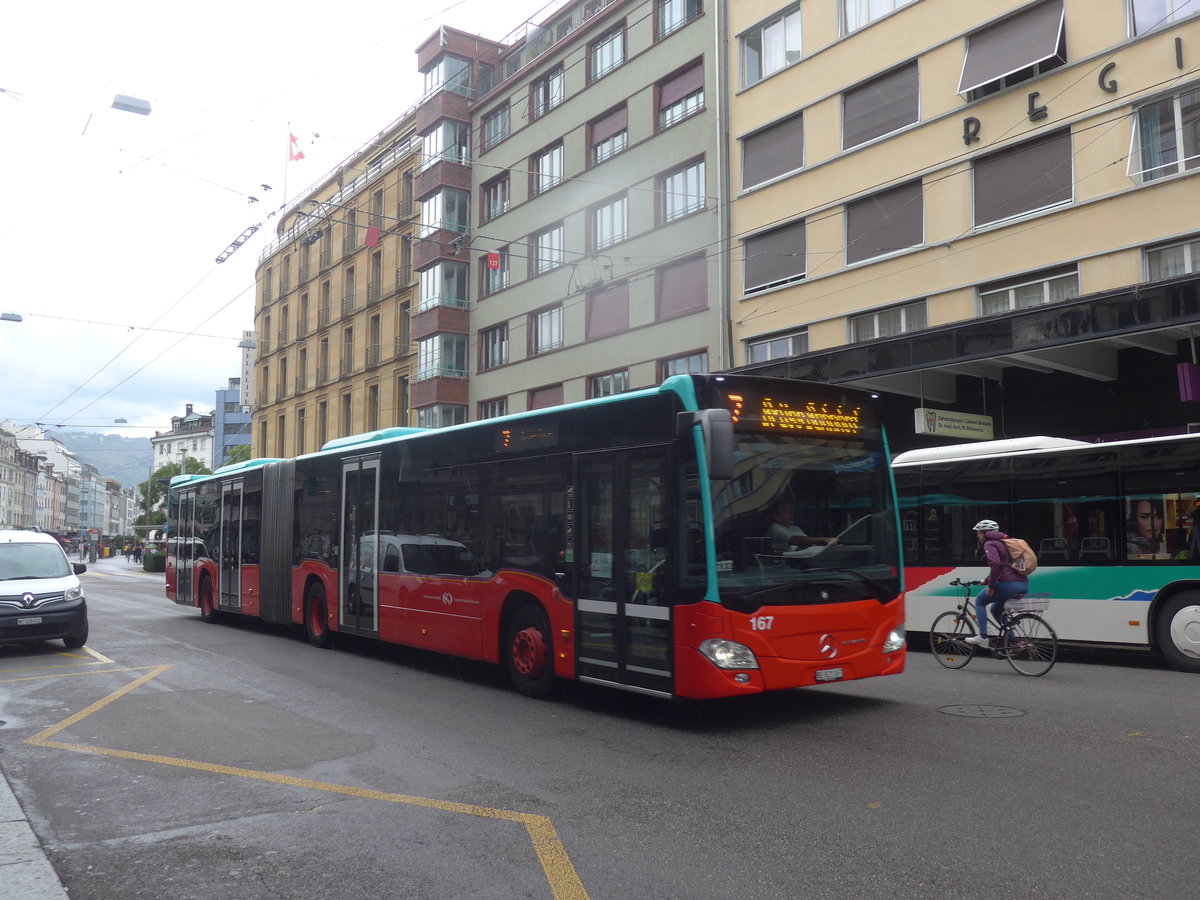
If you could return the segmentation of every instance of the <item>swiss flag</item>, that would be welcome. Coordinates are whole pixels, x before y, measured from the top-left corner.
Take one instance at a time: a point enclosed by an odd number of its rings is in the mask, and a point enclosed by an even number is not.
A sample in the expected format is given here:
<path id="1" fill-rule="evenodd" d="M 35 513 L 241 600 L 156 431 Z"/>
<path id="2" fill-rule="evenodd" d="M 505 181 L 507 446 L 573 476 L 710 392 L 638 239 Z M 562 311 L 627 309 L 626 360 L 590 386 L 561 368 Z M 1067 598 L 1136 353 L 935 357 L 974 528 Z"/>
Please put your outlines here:
<path id="1" fill-rule="evenodd" d="M 289 161 L 297 161 L 305 159 L 305 155 L 299 147 L 298 139 L 294 134 L 290 134 L 289 153 Z"/>
<path id="2" fill-rule="evenodd" d="M 500 269 L 500 254 L 496 252 L 488 252 L 486 259 L 486 264 L 488 269 L 496 270 Z"/>

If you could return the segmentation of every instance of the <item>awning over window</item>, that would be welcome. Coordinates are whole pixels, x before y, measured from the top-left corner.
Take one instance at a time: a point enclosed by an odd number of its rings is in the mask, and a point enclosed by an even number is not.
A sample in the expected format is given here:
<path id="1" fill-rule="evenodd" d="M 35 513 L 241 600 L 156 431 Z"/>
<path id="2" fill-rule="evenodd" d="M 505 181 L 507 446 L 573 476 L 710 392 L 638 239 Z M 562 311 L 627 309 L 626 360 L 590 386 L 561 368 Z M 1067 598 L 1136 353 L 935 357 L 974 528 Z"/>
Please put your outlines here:
<path id="1" fill-rule="evenodd" d="M 591 140 L 593 144 L 603 141 L 627 129 L 627 108 L 623 105 L 609 112 L 592 123 Z"/>
<path id="2" fill-rule="evenodd" d="M 1004 77 L 1057 56 L 1065 25 L 1064 0 L 1048 0 L 970 35 L 957 93 L 963 94 Z"/>

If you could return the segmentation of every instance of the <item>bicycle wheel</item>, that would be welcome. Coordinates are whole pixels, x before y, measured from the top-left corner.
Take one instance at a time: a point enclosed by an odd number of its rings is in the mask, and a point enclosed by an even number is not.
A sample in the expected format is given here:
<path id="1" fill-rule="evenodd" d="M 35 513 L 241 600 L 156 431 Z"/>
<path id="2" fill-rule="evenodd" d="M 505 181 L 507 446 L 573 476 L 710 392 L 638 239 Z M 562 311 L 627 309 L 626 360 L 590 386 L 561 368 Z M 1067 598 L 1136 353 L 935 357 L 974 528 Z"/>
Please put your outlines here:
<path id="1" fill-rule="evenodd" d="M 1041 617 L 1030 613 L 1015 616 L 1009 628 L 1006 655 L 1010 664 L 1018 673 L 1034 677 L 1043 675 L 1050 671 L 1056 660 L 1057 639 L 1054 631 Z"/>
<path id="2" fill-rule="evenodd" d="M 936 617 L 930 632 L 930 647 L 935 659 L 944 667 L 951 669 L 960 669 L 970 662 L 975 652 L 975 646 L 966 642 L 966 638 L 974 636 L 975 632 L 974 624 L 965 613 L 948 611 Z"/>

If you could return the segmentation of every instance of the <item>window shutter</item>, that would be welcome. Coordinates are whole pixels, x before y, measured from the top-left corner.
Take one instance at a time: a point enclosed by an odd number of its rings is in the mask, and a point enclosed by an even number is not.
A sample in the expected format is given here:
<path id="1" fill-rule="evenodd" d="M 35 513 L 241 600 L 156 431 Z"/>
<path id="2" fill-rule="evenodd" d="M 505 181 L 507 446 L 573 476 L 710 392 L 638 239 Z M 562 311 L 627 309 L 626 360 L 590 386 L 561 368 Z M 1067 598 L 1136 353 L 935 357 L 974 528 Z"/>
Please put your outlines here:
<path id="1" fill-rule="evenodd" d="M 803 144 L 804 138 L 803 115 L 799 114 L 743 138 L 743 159 L 742 188 L 746 189 L 802 167 L 803 163 Z"/>
<path id="2" fill-rule="evenodd" d="M 843 149 L 849 148 L 916 122 L 919 114 L 919 84 L 917 63 L 914 61 L 846 92 L 843 98 Z"/>
<path id="3" fill-rule="evenodd" d="M 1068 129 L 974 160 L 974 189 L 975 223 L 981 225 L 1072 200 L 1073 193 L 1071 135 Z"/>

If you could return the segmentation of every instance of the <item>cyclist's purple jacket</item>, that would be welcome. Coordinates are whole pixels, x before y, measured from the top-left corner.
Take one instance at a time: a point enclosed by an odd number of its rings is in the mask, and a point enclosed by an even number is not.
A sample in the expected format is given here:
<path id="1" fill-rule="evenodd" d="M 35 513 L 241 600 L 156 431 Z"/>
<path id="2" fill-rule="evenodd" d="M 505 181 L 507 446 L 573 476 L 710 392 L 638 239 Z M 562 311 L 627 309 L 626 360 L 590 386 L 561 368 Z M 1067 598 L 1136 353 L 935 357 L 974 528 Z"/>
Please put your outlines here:
<path id="1" fill-rule="evenodd" d="M 1027 582 L 1026 578 L 1012 568 L 1009 562 L 1009 555 L 1007 547 L 1002 541 L 1009 536 L 1002 532 L 985 532 L 985 538 L 983 544 L 990 568 L 990 572 L 986 581 L 987 587 L 992 588 L 999 582 Z"/>

